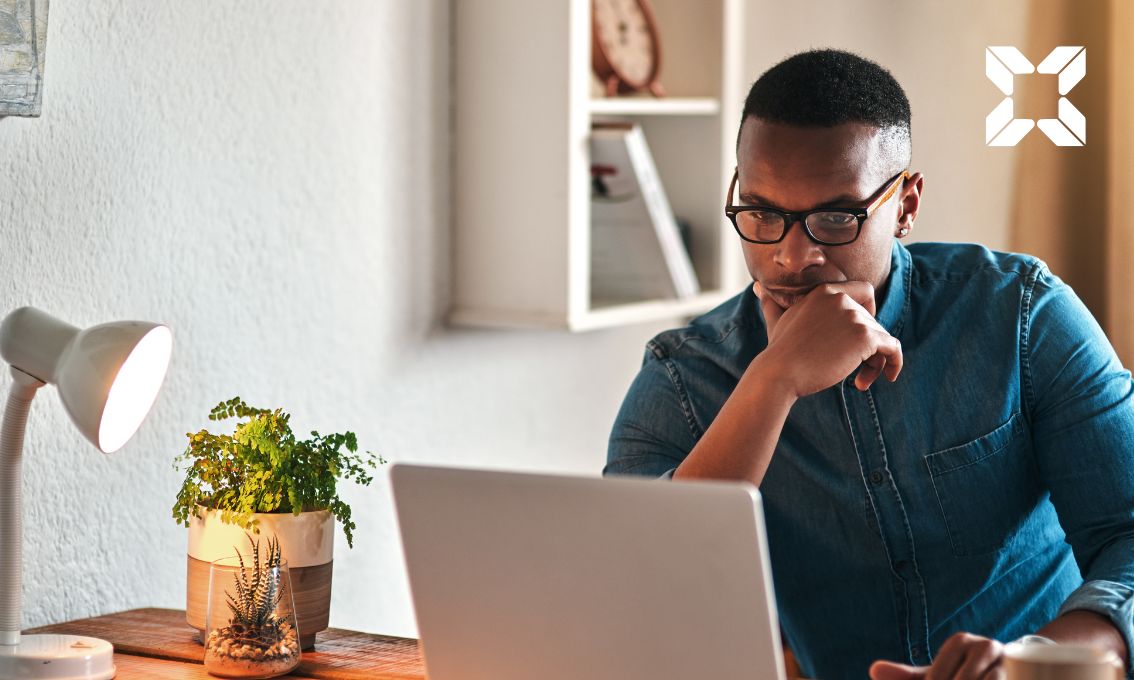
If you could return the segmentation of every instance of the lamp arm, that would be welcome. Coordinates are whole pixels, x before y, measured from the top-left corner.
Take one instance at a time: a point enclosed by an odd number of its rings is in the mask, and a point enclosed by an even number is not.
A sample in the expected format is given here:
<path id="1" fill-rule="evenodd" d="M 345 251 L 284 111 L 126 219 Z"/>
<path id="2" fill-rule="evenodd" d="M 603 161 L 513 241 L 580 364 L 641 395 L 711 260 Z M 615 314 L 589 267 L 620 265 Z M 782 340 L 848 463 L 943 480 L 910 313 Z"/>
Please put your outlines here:
<path id="1" fill-rule="evenodd" d="M 4 413 L 0 438 L 0 645 L 18 645 L 20 641 L 22 584 L 21 578 L 22 560 L 22 490 L 21 473 L 22 453 L 26 423 L 32 399 L 44 382 L 12 366 L 13 379 Z"/>

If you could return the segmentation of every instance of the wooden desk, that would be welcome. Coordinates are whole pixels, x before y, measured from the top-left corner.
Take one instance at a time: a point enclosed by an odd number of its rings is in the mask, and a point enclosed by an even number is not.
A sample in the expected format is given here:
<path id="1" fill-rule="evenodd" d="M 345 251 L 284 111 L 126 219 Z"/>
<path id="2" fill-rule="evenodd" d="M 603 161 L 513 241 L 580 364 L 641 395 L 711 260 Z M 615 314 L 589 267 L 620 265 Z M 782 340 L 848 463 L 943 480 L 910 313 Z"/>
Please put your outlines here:
<path id="1" fill-rule="evenodd" d="M 202 666 L 203 648 L 196 640 L 196 631 L 186 624 L 184 610 L 145 608 L 36 628 L 26 632 L 84 635 L 106 639 L 114 645 L 118 680 L 137 680 L 159 678 L 174 680 L 203 680 L 211 677 Z M 332 628 L 317 635 L 315 651 L 303 652 L 299 667 L 285 678 L 313 678 L 329 680 L 426 680 L 425 671 L 417 640 L 362 633 Z M 786 649 L 788 677 L 799 677 L 799 668 Z"/>
<path id="2" fill-rule="evenodd" d="M 185 611 L 147 608 L 41 627 L 26 632 L 85 635 L 106 639 L 114 645 L 118 680 L 137 680 L 159 678 L 178 680 L 203 680 L 210 677 L 203 667 L 203 647 L 195 640 L 196 632 L 185 623 Z M 284 678 L 316 678 L 328 680 L 424 680 L 426 675 L 416 640 L 355 632 L 332 628 L 318 634 L 314 651 L 303 652 L 299 667 Z"/>

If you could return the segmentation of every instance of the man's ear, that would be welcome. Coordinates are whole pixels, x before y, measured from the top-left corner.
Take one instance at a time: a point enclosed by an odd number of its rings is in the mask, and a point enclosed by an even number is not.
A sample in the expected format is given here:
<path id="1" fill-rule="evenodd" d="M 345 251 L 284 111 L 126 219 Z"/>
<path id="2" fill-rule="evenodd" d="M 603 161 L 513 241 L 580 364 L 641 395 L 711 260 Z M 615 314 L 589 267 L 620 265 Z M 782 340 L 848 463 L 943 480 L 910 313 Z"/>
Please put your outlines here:
<path id="1" fill-rule="evenodd" d="M 899 238 L 909 234 L 913 227 L 919 209 L 924 188 L 924 176 L 919 172 L 913 174 L 905 180 L 904 185 L 899 194 L 899 209 L 896 234 Z"/>

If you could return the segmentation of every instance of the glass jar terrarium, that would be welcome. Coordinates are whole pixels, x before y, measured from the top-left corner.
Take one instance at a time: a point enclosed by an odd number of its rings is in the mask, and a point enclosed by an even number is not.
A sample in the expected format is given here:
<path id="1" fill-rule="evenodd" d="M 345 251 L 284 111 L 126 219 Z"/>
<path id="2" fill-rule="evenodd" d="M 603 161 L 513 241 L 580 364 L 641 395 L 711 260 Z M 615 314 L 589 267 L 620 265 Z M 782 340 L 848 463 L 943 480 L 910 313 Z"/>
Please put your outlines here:
<path id="1" fill-rule="evenodd" d="M 286 561 L 281 556 L 278 541 L 268 539 L 265 551 L 250 535 L 251 551 L 215 561 L 211 564 L 204 647 L 204 666 L 211 675 L 228 678 L 270 678 L 286 674 L 299 664 L 301 653 L 289 573 Z"/>

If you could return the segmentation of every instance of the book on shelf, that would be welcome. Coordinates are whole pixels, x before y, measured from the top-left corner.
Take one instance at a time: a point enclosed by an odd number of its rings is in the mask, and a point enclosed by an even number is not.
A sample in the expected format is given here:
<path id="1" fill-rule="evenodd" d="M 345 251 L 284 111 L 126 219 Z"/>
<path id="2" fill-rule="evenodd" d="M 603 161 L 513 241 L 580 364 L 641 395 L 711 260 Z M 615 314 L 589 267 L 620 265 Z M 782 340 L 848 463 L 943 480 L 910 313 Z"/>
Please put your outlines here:
<path id="1" fill-rule="evenodd" d="M 598 304 L 666 298 L 687 298 L 700 293 L 699 283 L 641 127 L 627 123 L 598 123 L 592 127 L 590 140 L 591 184 L 591 297 Z"/>

